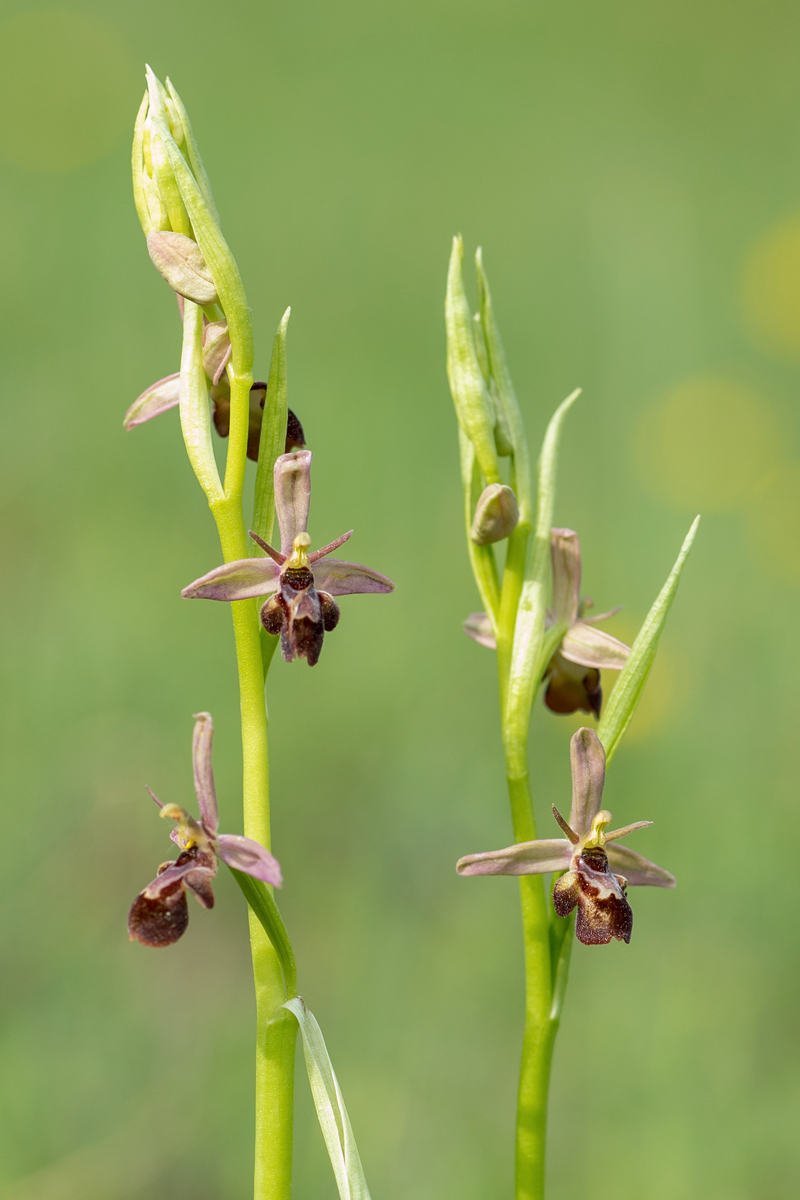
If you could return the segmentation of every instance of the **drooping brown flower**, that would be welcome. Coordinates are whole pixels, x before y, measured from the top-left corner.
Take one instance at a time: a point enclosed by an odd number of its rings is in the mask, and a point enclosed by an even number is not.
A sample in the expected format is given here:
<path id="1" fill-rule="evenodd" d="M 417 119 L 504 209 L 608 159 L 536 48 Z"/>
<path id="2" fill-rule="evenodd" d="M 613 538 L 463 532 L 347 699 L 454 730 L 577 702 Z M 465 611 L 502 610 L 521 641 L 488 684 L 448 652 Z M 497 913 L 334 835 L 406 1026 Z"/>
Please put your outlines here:
<path id="1" fill-rule="evenodd" d="M 155 879 L 136 897 L 128 913 L 129 938 L 151 947 L 161 947 L 173 944 L 184 934 L 189 920 L 187 888 L 202 906 L 209 909 L 215 905 L 212 883 L 217 871 L 219 858 L 235 869 L 275 886 L 282 884 L 280 865 L 268 850 L 252 839 L 238 835 L 218 834 L 218 811 L 212 764 L 213 721 L 209 713 L 196 714 L 192 748 L 194 780 L 200 815 L 199 822 L 179 805 L 165 805 L 147 788 L 152 798 L 161 809 L 161 815 L 177 823 L 170 836 L 182 851 L 177 859 L 161 864 Z"/>

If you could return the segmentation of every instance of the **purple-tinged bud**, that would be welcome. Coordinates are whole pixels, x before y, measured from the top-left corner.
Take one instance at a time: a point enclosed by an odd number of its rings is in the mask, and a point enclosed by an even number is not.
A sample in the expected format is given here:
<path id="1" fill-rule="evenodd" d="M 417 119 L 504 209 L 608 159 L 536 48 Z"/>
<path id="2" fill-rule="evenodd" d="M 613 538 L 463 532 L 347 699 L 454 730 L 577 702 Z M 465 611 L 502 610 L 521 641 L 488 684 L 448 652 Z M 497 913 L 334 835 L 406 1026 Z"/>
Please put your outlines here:
<path id="1" fill-rule="evenodd" d="M 152 230 L 147 237 L 148 252 L 154 265 L 175 292 L 201 306 L 206 306 L 217 303 L 218 296 L 212 275 L 196 242 L 182 234 L 168 231 Z"/>
<path id="2" fill-rule="evenodd" d="M 509 536 L 517 525 L 519 518 L 518 506 L 515 494 L 509 486 L 500 484 L 491 484 L 485 488 L 478 501 L 470 534 L 472 541 L 478 545 L 486 545 L 497 542 Z"/>
<path id="3" fill-rule="evenodd" d="M 218 384 L 226 368 L 231 356 L 232 350 L 227 321 L 221 320 L 206 324 L 203 333 L 203 366 L 206 374 L 211 380 L 214 385 Z"/>

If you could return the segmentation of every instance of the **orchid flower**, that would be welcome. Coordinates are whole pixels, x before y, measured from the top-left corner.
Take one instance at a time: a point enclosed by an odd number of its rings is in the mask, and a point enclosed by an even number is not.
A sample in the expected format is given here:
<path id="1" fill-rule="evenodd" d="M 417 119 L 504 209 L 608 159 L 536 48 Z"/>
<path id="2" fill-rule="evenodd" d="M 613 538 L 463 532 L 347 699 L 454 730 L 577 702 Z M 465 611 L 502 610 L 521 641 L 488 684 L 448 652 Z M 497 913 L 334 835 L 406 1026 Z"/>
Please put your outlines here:
<path id="1" fill-rule="evenodd" d="M 210 322 L 204 316 L 203 327 L 203 366 L 210 385 L 209 392 L 213 406 L 213 421 L 217 434 L 224 439 L 228 436 L 230 424 L 230 389 L 226 369 L 231 356 L 231 344 L 225 320 Z M 179 405 L 180 401 L 180 373 L 176 373 L 159 380 L 141 393 L 127 411 L 123 422 L 125 430 L 130 430 Z M 265 381 L 255 381 L 250 388 L 247 457 L 253 461 L 258 462 L 261 428 L 268 387 Z M 285 449 L 286 453 L 305 447 L 305 435 L 300 421 L 292 410 L 288 409 Z"/>
<path id="2" fill-rule="evenodd" d="M 196 713 L 192 748 L 195 790 L 197 795 L 200 817 L 198 822 L 183 808 L 174 804 L 164 805 L 148 787 L 148 792 L 161 810 L 161 816 L 177 822 L 170 836 L 182 851 L 177 859 L 162 864 L 155 879 L 136 897 L 129 911 L 128 924 L 130 939 L 152 947 L 167 946 L 177 941 L 186 930 L 189 918 L 186 891 L 187 887 L 205 909 L 214 907 L 212 883 L 217 871 L 219 859 L 235 869 L 274 886 L 283 884 L 279 862 L 258 842 L 244 836 L 218 833 L 218 811 L 212 764 L 213 723 L 210 713 Z"/>
<path id="3" fill-rule="evenodd" d="M 617 608 L 590 618 L 584 616 L 585 609 L 591 606 L 591 601 L 580 601 L 581 563 L 578 534 L 568 529 L 553 528 L 551 548 L 553 581 L 552 603 L 547 615 L 547 628 L 562 622 L 568 627 L 545 672 L 545 678 L 549 680 L 544 699 L 547 706 L 556 713 L 565 714 L 580 710 L 599 718 L 602 702 L 600 672 L 602 668 L 620 670 L 624 665 L 630 652 L 630 647 L 597 627 L 597 623 L 618 612 Z M 464 632 L 480 644 L 495 650 L 496 644 L 488 616 L 484 613 L 473 613 L 464 622 Z"/>
<path id="4" fill-rule="evenodd" d="M 644 820 L 606 833 L 612 817 L 601 805 L 605 774 L 605 751 L 595 732 L 588 728 L 580 728 L 570 742 L 573 791 L 569 824 L 553 805 L 553 814 L 566 837 L 557 839 L 538 839 L 499 850 L 465 856 L 457 864 L 458 873 L 464 875 L 523 875 L 566 872 L 556 880 L 553 890 L 553 905 L 557 914 L 564 918 L 578 905 L 576 935 L 585 945 L 606 944 L 614 937 L 629 943 L 634 916 L 626 896 L 627 886 L 675 887 L 675 879 L 670 873 L 625 846 L 617 844 L 619 839 L 653 823 Z"/>
<path id="5" fill-rule="evenodd" d="M 281 539 L 281 551 L 275 549 L 254 533 L 250 535 L 268 556 L 231 561 L 213 570 L 183 589 L 182 597 L 230 601 L 269 596 L 260 611 L 261 622 L 268 633 L 280 636 L 283 657 L 289 663 L 296 657 L 305 657 L 311 667 L 318 661 L 325 633 L 336 628 L 341 612 L 334 596 L 370 593 L 388 593 L 394 590 L 394 583 L 384 575 L 362 565 L 328 556 L 351 537 L 350 531 L 322 548 L 309 553 L 311 543 L 307 530 L 310 496 L 311 451 L 279 455 L 274 468 L 275 500 Z"/>

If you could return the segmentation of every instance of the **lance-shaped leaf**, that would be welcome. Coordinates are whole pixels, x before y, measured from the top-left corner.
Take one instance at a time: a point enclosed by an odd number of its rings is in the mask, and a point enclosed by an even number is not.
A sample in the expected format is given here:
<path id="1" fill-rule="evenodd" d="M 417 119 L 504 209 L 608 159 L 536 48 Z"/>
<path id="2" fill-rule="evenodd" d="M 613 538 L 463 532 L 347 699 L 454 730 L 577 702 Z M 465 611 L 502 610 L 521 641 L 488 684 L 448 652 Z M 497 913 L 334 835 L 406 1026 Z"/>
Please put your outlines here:
<path id="1" fill-rule="evenodd" d="M 507 438 L 513 448 L 517 497 L 519 505 L 520 521 L 527 526 L 532 519 L 532 503 L 530 481 L 530 456 L 522 417 L 509 371 L 499 330 L 496 321 L 489 287 L 482 260 L 482 252 L 479 247 L 475 257 L 479 291 L 480 317 L 490 376 L 494 384 L 499 428 L 502 436 Z"/>
<path id="2" fill-rule="evenodd" d="M 474 576 L 490 622 L 495 623 L 499 612 L 500 590 L 495 556 L 491 545 L 478 546 L 471 537 L 473 515 L 481 493 L 482 481 L 473 443 L 459 425 L 459 447 L 462 482 L 464 514 L 467 537 L 467 547 Z"/>
<path id="3" fill-rule="evenodd" d="M 177 406 L 180 402 L 180 373 L 175 373 L 157 381 L 137 397 L 126 413 L 123 423 L 125 429 L 129 430 L 146 422 L 165 411 Z"/>
<path id="4" fill-rule="evenodd" d="M 318 1119 L 332 1166 L 340 1200 L 369 1200 L 369 1192 L 349 1119 L 339 1086 L 319 1025 L 300 997 L 295 997 L 283 1005 L 296 1017 L 302 1034 L 307 1071 Z"/>
<path id="5" fill-rule="evenodd" d="M 659 638 L 665 624 L 679 584 L 681 574 L 694 540 L 700 517 L 698 516 L 690 528 L 671 573 L 653 605 L 631 649 L 630 655 L 607 704 L 598 728 L 598 735 L 605 748 L 607 761 L 611 760 L 632 718 L 642 694 L 655 657 Z"/>
<path id="6" fill-rule="evenodd" d="M 134 198 L 137 214 L 145 236 L 149 233 L 153 225 L 142 176 L 146 171 L 144 156 L 144 147 L 145 125 L 149 104 L 149 96 L 146 90 L 135 121 L 132 154 L 132 178 Z"/>
<path id="7" fill-rule="evenodd" d="M 161 275 L 176 293 L 202 306 L 216 304 L 218 297 L 214 280 L 197 243 L 181 233 L 152 230 L 147 236 L 147 246 L 151 260 Z"/>
<path id="8" fill-rule="evenodd" d="M 551 575 L 551 533 L 555 494 L 558 446 L 564 418 L 582 389 L 576 389 L 557 409 L 547 427 L 539 459 L 536 521 L 529 565 L 518 608 L 514 634 L 506 711 L 508 720 L 527 729 L 533 697 L 549 660 L 543 653 L 545 647 L 545 622 L 548 592 Z M 564 633 L 555 628 L 560 640 Z"/>
<path id="9" fill-rule="evenodd" d="M 459 874 L 467 876 L 492 875 L 505 875 L 514 876 L 564 871 L 569 868 L 572 848 L 569 842 L 563 839 L 542 839 L 518 844 L 498 850 L 478 853 L 465 856 L 458 861 L 456 868 Z"/>
<path id="10" fill-rule="evenodd" d="M 480 546 L 489 545 L 509 537 L 518 523 L 519 515 L 516 497 L 511 487 L 500 484 L 490 484 L 484 490 L 479 498 L 470 532 L 471 540 Z"/>
<path id="11" fill-rule="evenodd" d="M 180 414 L 182 431 L 189 459 L 197 478 L 210 502 L 221 500 L 224 494 L 212 448 L 209 403 L 206 376 L 203 368 L 201 339 L 202 329 L 202 310 L 189 300 L 184 303 L 184 331 L 181 361 L 180 386 Z"/>
<path id="12" fill-rule="evenodd" d="M 231 867 L 231 873 L 242 891 L 250 908 L 269 938 L 278 956 L 281 965 L 287 997 L 292 998 L 297 995 L 297 976 L 295 959 L 290 940 L 280 913 L 269 889 L 262 880 Z"/>
<path id="13" fill-rule="evenodd" d="M 471 315 L 463 285 L 463 241 L 459 236 L 454 238 L 449 267 L 445 308 L 447 341 L 447 365 L 450 387 L 460 426 L 473 444 L 480 467 L 488 484 L 501 482 L 494 432 L 496 420 L 492 402 L 483 376 L 475 347 Z"/>
<path id="14" fill-rule="evenodd" d="M 274 469 L 276 461 L 286 448 L 288 413 L 287 357 L 286 346 L 288 325 L 291 309 L 287 307 L 274 338 L 267 391 L 268 402 L 265 406 L 261 426 L 255 487 L 253 525 L 254 531 L 267 542 L 271 541 L 275 515 L 275 492 Z"/>

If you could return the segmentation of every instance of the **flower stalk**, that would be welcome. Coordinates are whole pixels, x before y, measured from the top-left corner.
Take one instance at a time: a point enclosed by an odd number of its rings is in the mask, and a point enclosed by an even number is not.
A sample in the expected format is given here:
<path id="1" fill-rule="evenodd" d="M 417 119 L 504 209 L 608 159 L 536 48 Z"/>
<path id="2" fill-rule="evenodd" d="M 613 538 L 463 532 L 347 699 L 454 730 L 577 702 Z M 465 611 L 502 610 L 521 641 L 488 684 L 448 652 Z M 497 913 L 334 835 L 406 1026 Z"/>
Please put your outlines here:
<path id="1" fill-rule="evenodd" d="M 598 807 L 607 756 L 610 761 L 638 703 L 697 526 L 695 522 L 669 578 L 632 649 L 595 626 L 605 615 L 587 619 L 580 597 L 580 549 L 573 530 L 553 529 L 558 447 L 565 418 L 581 391 L 577 389 L 559 406 L 548 424 L 539 458 L 535 508 L 524 425 L 505 358 L 480 251 L 476 255 L 480 310 L 470 321 L 462 275 L 463 245 L 456 237 L 450 261 L 445 309 L 448 349 L 448 373 L 458 421 L 467 546 L 475 579 L 485 610 L 466 619 L 463 630 L 478 643 L 497 652 L 503 748 L 515 846 L 465 857 L 457 865 L 463 875 L 503 874 L 519 876 L 525 971 L 524 1029 L 518 1091 L 515 1176 L 517 1200 L 540 1200 L 544 1197 L 547 1106 L 552 1053 L 566 994 L 577 906 L 577 937 L 589 945 L 630 939 L 633 915 L 626 897 L 627 882 L 674 887 L 672 875 L 615 841 L 649 822 L 604 834 L 611 815 Z M 528 764 L 528 736 L 533 699 L 546 676 L 549 680 L 545 701 L 553 712 L 587 711 L 601 717 L 600 668 L 623 671 L 598 732 L 583 728 L 573 739 L 573 828 L 553 810 L 567 838 L 538 840 Z M 504 569 L 500 576 L 493 544 L 507 539 Z M 502 480 L 501 461 L 508 457 L 508 483 Z M 549 897 L 542 875 L 555 875 Z M 615 876 L 609 862 L 625 871 Z"/>

